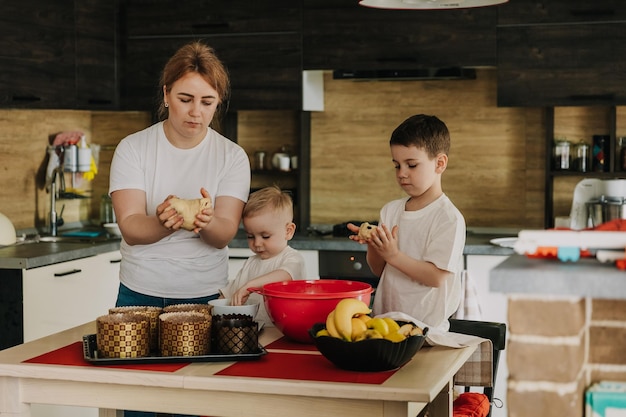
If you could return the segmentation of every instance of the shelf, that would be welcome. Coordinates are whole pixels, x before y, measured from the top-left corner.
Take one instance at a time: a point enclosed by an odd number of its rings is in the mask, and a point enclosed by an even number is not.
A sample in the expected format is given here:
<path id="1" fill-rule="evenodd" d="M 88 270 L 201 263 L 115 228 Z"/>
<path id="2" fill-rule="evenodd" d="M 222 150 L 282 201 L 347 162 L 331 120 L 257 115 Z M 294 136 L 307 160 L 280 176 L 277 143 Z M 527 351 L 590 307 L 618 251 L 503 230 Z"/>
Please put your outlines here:
<path id="1" fill-rule="evenodd" d="M 552 171 L 547 174 L 553 177 L 573 177 L 596 178 L 605 179 L 622 178 L 626 178 L 626 172 L 622 171 L 616 172 L 589 172 L 567 171 Z"/>
<path id="2" fill-rule="evenodd" d="M 282 176 L 289 176 L 296 175 L 299 171 L 294 169 L 294 170 L 287 171 L 275 170 L 252 170 L 251 173 L 253 175 L 269 175 L 273 176 L 277 175 Z"/>

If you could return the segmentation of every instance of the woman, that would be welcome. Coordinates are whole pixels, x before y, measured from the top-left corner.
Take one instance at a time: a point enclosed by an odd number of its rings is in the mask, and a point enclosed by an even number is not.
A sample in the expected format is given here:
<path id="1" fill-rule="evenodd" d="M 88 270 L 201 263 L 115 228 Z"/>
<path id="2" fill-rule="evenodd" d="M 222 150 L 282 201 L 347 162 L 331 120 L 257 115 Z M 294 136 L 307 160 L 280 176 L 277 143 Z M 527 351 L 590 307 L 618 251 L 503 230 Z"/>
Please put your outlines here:
<path id="1" fill-rule="evenodd" d="M 228 272 L 227 245 L 237 232 L 250 184 L 250 169 L 248 157 L 243 149 L 211 128 L 215 116 L 226 107 L 229 91 L 229 78 L 226 70 L 211 48 L 198 41 L 184 46 L 173 55 L 164 67 L 160 83 L 162 94 L 158 123 L 128 136 L 118 145 L 112 162 L 109 191 L 123 239 L 121 246 L 122 258 L 117 306 L 137 305 L 164 306 L 177 303 L 203 303 L 218 297 L 218 290 L 227 284 Z M 196 216 L 194 232 L 182 229 L 183 218 L 168 204 L 168 197 L 175 196 L 185 199 L 211 197 L 213 205 Z"/>

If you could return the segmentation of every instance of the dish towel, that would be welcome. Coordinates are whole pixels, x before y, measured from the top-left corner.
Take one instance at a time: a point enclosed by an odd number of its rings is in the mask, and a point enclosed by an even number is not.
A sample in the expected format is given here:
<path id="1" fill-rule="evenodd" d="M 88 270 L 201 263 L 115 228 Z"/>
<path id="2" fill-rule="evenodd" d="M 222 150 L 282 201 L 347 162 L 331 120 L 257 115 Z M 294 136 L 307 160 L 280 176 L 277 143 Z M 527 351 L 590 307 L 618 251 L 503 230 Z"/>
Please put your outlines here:
<path id="1" fill-rule="evenodd" d="M 435 328 L 431 328 L 424 323 L 402 312 L 390 312 L 379 315 L 375 317 L 390 317 L 396 320 L 411 322 L 422 328 L 429 327 L 426 337 L 426 343 L 431 346 L 445 346 L 455 348 L 460 348 L 470 346 L 479 346 L 476 350 L 470 357 L 457 373 L 454 378 L 455 385 L 468 386 L 484 386 L 489 387 L 493 386 L 493 350 L 491 340 L 482 338 L 475 336 L 445 331 Z"/>
<path id="2" fill-rule="evenodd" d="M 467 270 L 463 270 L 461 274 L 462 285 L 461 300 L 457 310 L 452 317 L 456 319 L 473 320 L 482 320 L 482 311 L 480 305 L 478 294 L 474 280 Z"/>

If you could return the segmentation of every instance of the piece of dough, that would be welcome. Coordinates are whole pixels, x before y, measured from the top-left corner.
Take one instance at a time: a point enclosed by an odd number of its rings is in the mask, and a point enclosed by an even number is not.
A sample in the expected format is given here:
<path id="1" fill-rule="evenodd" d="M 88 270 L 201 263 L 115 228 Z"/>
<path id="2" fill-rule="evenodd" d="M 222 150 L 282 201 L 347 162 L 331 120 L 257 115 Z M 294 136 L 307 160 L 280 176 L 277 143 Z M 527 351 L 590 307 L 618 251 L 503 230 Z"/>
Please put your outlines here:
<path id="1" fill-rule="evenodd" d="M 358 235 L 359 239 L 366 240 L 372 239 L 371 238 L 371 236 L 373 231 L 376 227 L 376 225 L 373 225 L 367 222 L 365 222 L 360 225 Z"/>
<path id="2" fill-rule="evenodd" d="M 198 214 L 203 210 L 211 207 L 212 203 L 210 198 L 192 199 L 182 199 L 174 197 L 169 200 L 170 206 L 176 210 L 178 214 L 182 216 L 184 221 L 182 227 L 184 229 L 192 231 L 197 227 L 194 224 L 197 213 Z"/>

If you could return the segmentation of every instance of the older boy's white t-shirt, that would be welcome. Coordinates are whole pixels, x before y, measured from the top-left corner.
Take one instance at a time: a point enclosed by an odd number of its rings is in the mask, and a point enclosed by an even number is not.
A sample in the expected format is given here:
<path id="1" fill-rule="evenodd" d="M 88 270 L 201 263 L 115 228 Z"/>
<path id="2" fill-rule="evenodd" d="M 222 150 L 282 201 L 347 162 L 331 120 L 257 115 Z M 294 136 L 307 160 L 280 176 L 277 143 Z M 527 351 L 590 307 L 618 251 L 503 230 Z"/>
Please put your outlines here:
<path id="1" fill-rule="evenodd" d="M 214 202 L 219 196 L 228 196 L 247 201 L 250 183 L 250 169 L 249 160 L 245 152 L 240 146 L 209 128 L 203 141 L 192 149 L 180 149 L 173 146 L 165 136 L 162 122 L 130 135 L 120 142 L 116 149 L 111 168 L 109 193 L 124 189 L 137 189 L 146 192 L 147 215 L 154 215 L 157 207 L 171 194 L 186 199 L 201 198 L 200 188 L 206 188 Z M 177 298 L 192 298 L 214 294 L 227 283 L 228 275 L 228 257 L 227 248 L 218 249 L 204 243 L 194 232 L 180 230 L 151 245 L 129 245 L 122 241 L 121 248 L 123 258 L 120 268 L 120 281 L 134 291 L 153 296 Z"/>
<path id="2" fill-rule="evenodd" d="M 453 273 L 440 288 L 436 288 L 425 286 L 409 279 L 406 275 L 390 265 L 385 266 L 376 291 L 373 308 L 376 315 L 392 311 L 401 311 L 431 326 L 448 330 L 448 319 L 456 310 L 459 304 L 461 295 L 461 274 L 463 267 L 463 251 L 465 243 L 466 230 L 464 218 L 445 194 L 424 208 L 416 211 L 405 211 L 405 205 L 409 198 L 404 198 L 387 203 L 381 210 L 381 222 L 392 229 L 394 225 L 399 225 L 398 236 L 399 250 L 415 259 L 431 262 L 440 269 Z"/>
<path id="3" fill-rule="evenodd" d="M 247 259 L 235 278 L 224 288 L 220 290 L 222 294 L 225 298 L 230 298 L 234 292 L 251 280 L 258 277 L 277 270 L 283 270 L 287 272 L 293 280 L 302 280 L 307 278 L 304 257 L 296 250 L 288 246 L 277 255 L 271 258 L 263 260 L 257 255 L 253 255 Z M 263 296 L 257 293 L 251 293 L 249 298 L 250 302 L 260 304 L 259 312 L 256 317 L 256 321 L 263 322 L 267 325 L 271 325 L 272 322 L 264 305 L 264 301 Z"/>

